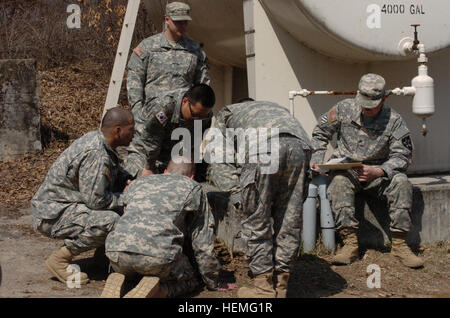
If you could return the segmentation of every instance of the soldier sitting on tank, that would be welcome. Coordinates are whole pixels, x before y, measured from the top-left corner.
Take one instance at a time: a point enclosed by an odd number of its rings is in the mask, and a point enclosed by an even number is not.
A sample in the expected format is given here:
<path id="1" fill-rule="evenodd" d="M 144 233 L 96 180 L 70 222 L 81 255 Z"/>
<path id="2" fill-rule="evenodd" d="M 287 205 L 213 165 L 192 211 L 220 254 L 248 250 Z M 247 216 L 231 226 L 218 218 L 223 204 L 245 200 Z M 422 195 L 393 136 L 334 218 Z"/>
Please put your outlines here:
<path id="1" fill-rule="evenodd" d="M 214 251 L 214 220 L 208 204 L 207 197 L 200 184 L 192 180 L 194 176 L 193 164 L 189 162 L 170 161 L 164 174 L 141 176 L 131 184 L 124 195 L 125 211 L 115 228 L 106 238 L 106 253 L 115 272 L 109 275 L 102 294 L 105 298 L 120 298 L 125 279 L 144 275 L 136 287 L 126 294 L 124 298 L 160 298 L 181 296 L 194 291 L 199 288 L 202 280 L 209 290 L 217 290 L 218 284 L 219 264 Z M 187 158 L 177 157 L 183 160 Z"/>
<path id="2" fill-rule="evenodd" d="M 334 171 L 330 172 L 331 182 L 328 189 L 328 194 L 335 219 L 336 227 L 344 242 L 344 247 L 337 252 L 332 262 L 339 265 L 349 264 L 359 258 L 357 234 L 359 223 L 355 216 L 355 194 L 363 192 L 376 197 L 383 196 L 387 198 L 389 204 L 390 228 L 392 236 L 392 254 L 399 258 L 402 263 L 408 267 L 415 268 L 423 266 L 423 260 L 414 254 L 406 244 L 407 233 L 411 230 L 412 186 L 405 173 L 411 162 L 413 148 L 409 131 L 402 117 L 395 111 L 385 104 L 385 79 L 377 74 L 367 74 L 361 77 L 356 98 L 342 100 L 320 117 L 319 122 L 312 134 L 313 153 L 310 165 L 312 169 L 318 169 L 318 164 L 323 163 L 327 146 L 333 135 L 337 133 L 337 146 L 334 150 L 332 158 L 348 157 L 351 161 L 362 162 L 363 166 L 350 170 Z"/>
<path id="3" fill-rule="evenodd" d="M 86 251 L 104 246 L 105 239 L 109 231 L 113 228 L 123 209 L 122 197 L 121 193 L 129 182 L 130 177 L 121 167 L 116 147 L 129 145 L 134 135 L 134 121 L 132 113 L 128 110 L 117 107 L 107 111 L 104 117 L 99 131 L 90 132 L 73 142 L 59 157 L 52 165 L 43 183 L 31 200 L 34 229 L 49 237 L 57 239 L 64 239 L 64 246 L 55 252 L 46 260 L 45 265 L 52 275 L 65 284 L 72 271 L 65 271 L 74 256 Z M 89 280 L 85 273 L 79 273 L 80 284 L 86 284 Z"/>
<path id="4" fill-rule="evenodd" d="M 288 281 L 294 260 L 297 255 L 300 244 L 301 218 L 306 183 L 306 173 L 309 166 L 310 142 L 302 126 L 289 112 L 285 107 L 266 101 L 248 101 L 227 106 L 218 113 L 214 126 L 218 133 L 207 146 L 210 165 L 208 169 L 208 180 L 221 191 L 229 193 L 231 203 L 244 213 L 245 217 L 242 226 L 242 236 L 247 247 L 245 251 L 250 270 L 254 277 L 253 287 L 240 287 L 237 294 L 240 298 L 278 297 L 284 299 L 287 295 Z M 220 140 L 224 138 L 230 146 L 221 151 L 221 145 L 216 145 L 214 140 Z M 219 158 L 218 153 L 225 153 L 225 157 Z M 240 139 L 245 144 L 234 142 Z M 224 160 L 216 163 L 215 159 Z M 241 153 L 240 149 L 246 149 Z"/>

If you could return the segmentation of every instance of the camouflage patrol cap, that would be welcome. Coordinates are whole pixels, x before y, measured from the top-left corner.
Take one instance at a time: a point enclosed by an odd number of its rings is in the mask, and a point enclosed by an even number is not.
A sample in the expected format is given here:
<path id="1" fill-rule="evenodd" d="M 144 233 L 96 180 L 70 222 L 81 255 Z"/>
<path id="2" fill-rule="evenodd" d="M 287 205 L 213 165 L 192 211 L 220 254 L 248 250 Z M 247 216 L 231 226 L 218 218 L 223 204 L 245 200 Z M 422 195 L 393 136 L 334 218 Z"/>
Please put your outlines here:
<path id="1" fill-rule="evenodd" d="M 360 80 L 358 88 L 358 92 L 356 96 L 356 104 L 364 108 L 368 108 L 369 109 L 377 107 L 380 103 L 382 99 L 385 95 L 385 82 L 384 78 L 379 75 L 370 73 L 362 76 Z"/>
<path id="2" fill-rule="evenodd" d="M 166 16 L 170 17 L 173 21 L 190 21 L 192 20 L 189 14 L 190 14 L 190 9 L 189 5 L 186 4 L 181 2 L 173 2 L 166 5 Z"/>

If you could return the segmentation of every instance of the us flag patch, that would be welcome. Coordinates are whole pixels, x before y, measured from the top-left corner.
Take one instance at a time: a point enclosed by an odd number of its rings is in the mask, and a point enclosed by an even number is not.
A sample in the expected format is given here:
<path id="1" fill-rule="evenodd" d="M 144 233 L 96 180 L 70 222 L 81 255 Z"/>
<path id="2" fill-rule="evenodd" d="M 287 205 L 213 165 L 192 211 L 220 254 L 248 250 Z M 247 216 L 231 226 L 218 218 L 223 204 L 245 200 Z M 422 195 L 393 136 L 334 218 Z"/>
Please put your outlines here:
<path id="1" fill-rule="evenodd" d="M 144 51 L 139 47 L 136 47 L 134 50 L 134 52 L 140 57 L 143 53 L 144 55 Z"/>
<path id="2" fill-rule="evenodd" d="M 106 168 L 105 171 L 105 175 L 110 182 L 111 180 L 110 176 L 110 172 L 109 168 Z"/>
<path id="3" fill-rule="evenodd" d="M 329 112 L 328 117 L 329 121 L 332 122 L 336 121 L 338 119 L 337 115 L 335 111 L 335 109 L 333 109 Z"/>

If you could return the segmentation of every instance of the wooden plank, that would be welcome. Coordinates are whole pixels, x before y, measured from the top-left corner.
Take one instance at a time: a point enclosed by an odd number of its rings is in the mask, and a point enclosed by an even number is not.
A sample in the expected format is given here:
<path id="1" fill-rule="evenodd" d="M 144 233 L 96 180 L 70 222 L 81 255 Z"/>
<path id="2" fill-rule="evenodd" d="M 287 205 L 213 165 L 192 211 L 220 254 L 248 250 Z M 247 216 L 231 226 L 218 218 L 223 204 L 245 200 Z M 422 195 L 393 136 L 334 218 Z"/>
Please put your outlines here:
<path id="1" fill-rule="evenodd" d="M 102 118 L 107 110 L 117 106 L 125 69 L 127 63 L 129 51 L 138 13 L 141 0 L 129 0 L 123 24 L 115 60 L 110 82 Z"/>

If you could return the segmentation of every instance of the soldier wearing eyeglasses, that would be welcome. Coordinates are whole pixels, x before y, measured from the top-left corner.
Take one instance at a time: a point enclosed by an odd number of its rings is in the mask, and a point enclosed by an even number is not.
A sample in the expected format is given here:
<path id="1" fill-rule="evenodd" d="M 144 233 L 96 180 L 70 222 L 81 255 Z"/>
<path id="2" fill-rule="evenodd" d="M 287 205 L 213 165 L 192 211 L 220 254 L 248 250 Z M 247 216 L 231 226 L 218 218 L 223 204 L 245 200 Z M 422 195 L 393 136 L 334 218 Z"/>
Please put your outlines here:
<path id="1" fill-rule="evenodd" d="M 192 155 L 194 145 L 198 144 L 194 141 L 194 121 L 201 121 L 202 135 L 197 137 L 201 138 L 204 130 L 210 127 L 212 115 L 212 109 L 215 103 L 215 96 L 214 92 L 210 86 L 205 84 L 197 84 L 189 89 L 179 89 L 167 92 L 156 97 L 151 102 L 152 106 L 147 115 L 139 114 L 143 123 L 142 135 L 134 138 L 132 143 L 128 149 L 128 155 L 126 162 L 125 168 L 133 177 L 156 173 L 162 173 L 170 160 L 173 151 L 180 150 L 177 154 L 187 156 Z M 181 148 L 180 141 L 179 135 L 189 140 L 183 139 Z M 178 128 L 185 128 L 185 130 L 180 130 L 173 132 Z"/>

